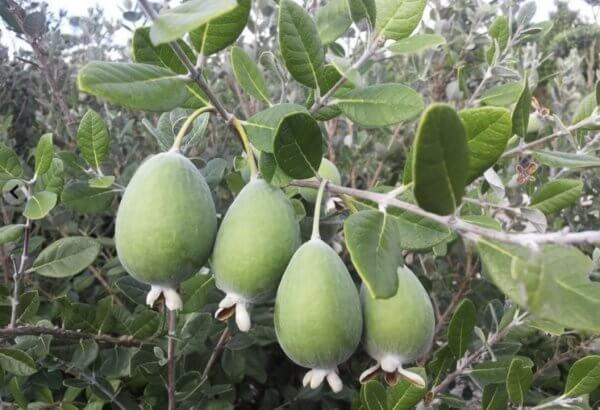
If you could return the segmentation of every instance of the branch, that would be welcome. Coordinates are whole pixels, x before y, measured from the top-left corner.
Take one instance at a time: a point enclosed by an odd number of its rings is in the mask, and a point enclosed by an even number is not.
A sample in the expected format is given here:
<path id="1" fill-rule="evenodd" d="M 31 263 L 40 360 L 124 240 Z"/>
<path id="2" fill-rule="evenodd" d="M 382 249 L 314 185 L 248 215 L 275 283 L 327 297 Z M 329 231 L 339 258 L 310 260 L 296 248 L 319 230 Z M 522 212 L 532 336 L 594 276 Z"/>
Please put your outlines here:
<path id="1" fill-rule="evenodd" d="M 200 379 L 200 383 L 203 384 L 207 379 L 211 369 L 219 355 L 222 350 L 229 339 L 230 333 L 228 328 L 226 327 L 223 331 L 210 357 L 202 374 Z"/>
<path id="2" fill-rule="evenodd" d="M 113 336 L 106 334 L 97 334 L 72 330 L 56 328 L 49 328 L 37 326 L 22 326 L 11 328 L 4 328 L 0 329 L 0 339 L 13 339 L 18 336 L 31 335 L 35 336 L 46 335 L 50 335 L 56 338 L 70 340 L 91 339 L 99 343 L 117 345 L 127 347 L 139 347 L 145 344 L 150 344 L 157 343 L 152 339 L 147 339 L 143 340 L 135 339 L 131 336 Z"/>
<path id="3" fill-rule="evenodd" d="M 584 231 L 575 233 L 564 231 L 545 233 L 512 233 L 498 231 L 467 223 L 455 215 L 443 216 L 428 212 L 413 204 L 399 200 L 387 194 L 383 194 L 351 188 L 342 187 L 328 182 L 326 189 L 331 193 L 350 196 L 374 202 L 383 207 L 391 206 L 431 220 L 447 227 L 473 241 L 483 238 L 510 244 L 534 248 L 538 245 L 550 243 L 567 245 L 568 244 L 600 244 L 600 231 Z M 293 180 L 290 185 L 301 187 L 318 188 L 320 184 L 318 181 L 300 180 Z"/>

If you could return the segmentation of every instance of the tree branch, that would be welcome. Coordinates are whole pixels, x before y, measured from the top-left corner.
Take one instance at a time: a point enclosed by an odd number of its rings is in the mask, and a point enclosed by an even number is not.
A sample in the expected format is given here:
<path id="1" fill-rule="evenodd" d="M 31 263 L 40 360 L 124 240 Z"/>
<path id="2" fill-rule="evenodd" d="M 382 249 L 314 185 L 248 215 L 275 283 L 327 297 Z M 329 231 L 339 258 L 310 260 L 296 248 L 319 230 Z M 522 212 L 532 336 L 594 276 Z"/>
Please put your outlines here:
<path id="1" fill-rule="evenodd" d="M 600 231 L 584 231 L 575 233 L 564 231 L 545 233 L 512 233 L 498 231 L 467 223 L 455 215 L 443 216 L 428 212 L 413 204 L 399 200 L 387 194 L 383 194 L 351 188 L 344 187 L 329 183 L 326 188 L 329 192 L 342 195 L 346 195 L 371 201 L 385 207 L 390 206 L 401 209 L 443 225 L 471 240 L 475 241 L 484 238 L 505 243 L 534 248 L 541 244 L 553 243 L 566 245 L 571 244 L 600 244 Z M 316 188 L 320 185 L 318 181 L 300 180 L 293 180 L 290 185 L 302 187 Z"/>
<path id="2" fill-rule="evenodd" d="M 139 347 L 145 344 L 153 344 L 158 343 L 152 339 L 146 339 L 142 340 L 136 339 L 130 336 L 113 336 L 106 334 L 97 334 L 72 330 L 56 328 L 49 328 L 37 326 L 21 326 L 12 328 L 4 328 L 0 329 L 0 339 L 14 339 L 15 337 L 29 335 L 36 336 L 45 335 L 49 335 L 59 339 L 71 340 L 90 339 L 99 343 L 117 345 L 127 347 Z"/>

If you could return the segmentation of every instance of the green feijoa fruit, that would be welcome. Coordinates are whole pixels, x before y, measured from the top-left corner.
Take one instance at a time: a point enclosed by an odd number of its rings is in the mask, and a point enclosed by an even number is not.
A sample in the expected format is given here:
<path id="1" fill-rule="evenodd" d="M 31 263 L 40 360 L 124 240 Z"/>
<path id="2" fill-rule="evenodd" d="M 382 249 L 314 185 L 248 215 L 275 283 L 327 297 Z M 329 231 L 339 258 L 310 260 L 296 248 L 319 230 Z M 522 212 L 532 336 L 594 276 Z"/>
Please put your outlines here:
<path id="1" fill-rule="evenodd" d="M 403 370 L 403 365 L 414 361 L 430 349 L 433 339 L 435 324 L 434 312 L 429 296 L 419 280 L 407 267 L 399 267 L 398 272 L 398 289 L 395 295 L 387 299 L 374 299 L 363 285 L 361 289 L 361 299 L 364 323 L 363 343 L 367 352 L 377 361 L 377 367 L 388 373 L 398 373 L 419 385 L 425 384 L 420 376 Z M 371 368 L 361 375 L 361 379 L 367 378 L 375 368 Z"/>
<path id="2" fill-rule="evenodd" d="M 217 226 L 216 212 L 210 191 L 202 175 L 189 159 L 177 152 L 167 152 L 152 156 L 141 165 L 132 178 L 122 198 L 116 218 L 115 235 L 116 250 L 121 263 L 131 276 L 142 282 L 154 285 L 147 300 L 150 305 L 164 291 L 168 306 L 178 308 L 180 301 L 174 289 L 178 284 L 192 275 L 206 264 L 214 242 Z"/>
<path id="3" fill-rule="evenodd" d="M 363 323 L 358 292 L 343 262 L 333 249 L 320 239 L 312 239 L 299 248 L 288 265 L 278 289 L 275 305 L 275 328 L 278 341 L 286 355 L 298 365 L 311 369 L 304 378 L 304 384 L 316 389 L 326 377 L 333 391 L 338 391 L 342 388 L 341 381 L 337 375 L 337 366 L 348 359 L 356 349 L 360 341 Z"/>
<path id="4" fill-rule="evenodd" d="M 228 210 L 218 231 L 211 261 L 217 287 L 226 293 L 226 297 L 220 302 L 217 318 L 224 311 L 236 306 L 236 319 L 239 329 L 245 331 L 250 327 L 249 317 L 246 310 L 247 306 L 256 302 L 265 301 L 273 297 L 285 268 L 300 243 L 300 233 L 293 206 L 290 201 L 280 189 L 272 186 L 262 179 L 253 179 L 240 192 Z"/>
<path id="5" fill-rule="evenodd" d="M 341 176 L 337 168 L 334 163 L 323 157 L 317 173 L 322 179 L 326 179 L 337 185 L 341 185 Z M 299 193 L 307 202 L 314 203 L 316 200 L 318 189 L 316 188 L 299 188 Z M 317 181 L 315 177 L 309 179 L 309 181 Z"/>

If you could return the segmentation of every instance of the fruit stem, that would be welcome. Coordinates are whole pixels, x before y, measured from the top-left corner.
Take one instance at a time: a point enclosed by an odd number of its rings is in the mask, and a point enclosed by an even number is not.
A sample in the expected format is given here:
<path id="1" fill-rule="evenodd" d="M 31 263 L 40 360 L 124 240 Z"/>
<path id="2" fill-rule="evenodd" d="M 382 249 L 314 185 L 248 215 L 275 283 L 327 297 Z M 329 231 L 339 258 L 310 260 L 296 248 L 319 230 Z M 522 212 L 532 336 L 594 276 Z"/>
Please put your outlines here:
<path id="1" fill-rule="evenodd" d="M 185 135 L 186 135 L 189 128 L 197 117 L 204 113 L 209 112 L 214 110 L 214 106 L 209 105 L 208 106 L 202 107 L 198 109 L 188 116 L 186 120 L 180 129 L 174 141 L 171 151 L 179 151 L 182 142 Z"/>
<path id="2" fill-rule="evenodd" d="M 321 206 L 323 198 L 325 188 L 329 181 L 326 179 L 322 179 L 319 188 L 315 204 L 315 207 L 313 219 L 313 225 L 311 239 L 320 239 L 320 233 L 319 229 L 320 219 Z"/>
<path id="3" fill-rule="evenodd" d="M 240 137 L 245 153 L 246 151 L 247 159 L 249 164 L 251 175 L 253 179 L 258 175 L 258 170 L 255 159 L 253 151 L 246 132 L 240 120 L 236 117 L 232 117 L 231 122 L 232 125 L 238 133 Z"/>
<path id="4" fill-rule="evenodd" d="M 175 382 L 176 378 L 175 359 L 175 342 L 177 322 L 176 311 L 174 310 L 167 309 L 168 321 L 168 366 L 168 384 L 167 388 L 168 392 L 168 410 L 175 410 L 176 406 L 175 397 Z"/>

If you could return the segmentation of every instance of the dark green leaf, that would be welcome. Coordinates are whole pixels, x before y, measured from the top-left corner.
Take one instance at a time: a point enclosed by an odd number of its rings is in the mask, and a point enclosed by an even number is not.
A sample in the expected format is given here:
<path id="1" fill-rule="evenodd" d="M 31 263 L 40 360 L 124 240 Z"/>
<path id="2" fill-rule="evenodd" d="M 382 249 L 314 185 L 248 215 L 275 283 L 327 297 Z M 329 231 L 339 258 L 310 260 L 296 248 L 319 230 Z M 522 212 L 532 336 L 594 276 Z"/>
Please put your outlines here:
<path id="1" fill-rule="evenodd" d="M 375 0 L 349 0 L 349 6 L 352 19 L 355 23 L 359 23 L 363 18 L 366 18 L 370 26 L 374 28 L 376 21 L 376 7 Z"/>
<path id="2" fill-rule="evenodd" d="M 278 126 L 273 146 L 275 158 L 279 167 L 288 175 L 293 178 L 303 179 L 312 177 L 316 175 L 322 158 L 322 136 L 320 127 L 317 123 L 309 114 L 303 113 L 292 113 L 284 117 Z"/>
<path id="3" fill-rule="evenodd" d="M 414 152 L 413 174 L 414 186 L 414 195 L 420 207 L 428 211 L 443 215 L 452 214 L 461 202 L 467 179 L 469 163 L 468 148 L 465 129 L 460 118 L 453 108 L 440 104 L 434 104 L 428 108 L 421 118 L 413 148 Z"/>
<path id="4" fill-rule="evenodd" d="M 526 80 L 524 85 L 512 114 L 513 134 L 520 136 L 524 138 L 527 136 L 527 132 L 530 114 L 532 97 L 529 88 L 528 82 Z"/>
<path id="5" fill-rule="evenodd" d="M 600 356 L 592 355 L 580 359 L 572 365 L 569 371 L 564 392 L 564 395 L 570 397 L 575 397 L 590 393 L 597 389 L 600 384 Z"/>
<path id="6" fill-rule="evenodd" d="M 36 365 L 33 359 L 26 353 L 17 349 L 5 348 L 0 348 L 0 367 L 6 371 L 17 376 L 28 376 L 37 372 Z"/>
<path id="7" fill-rule="evenodd" d="M 104 99 L 114 104 L 137 110 L 157 111 L 158 112 L 169 111 L 183 103 L 189 96 L 186 86 L 186 80 L 179 75 L 167 69 L 153 65 L 147 64 L 113 63 L 107 62 L 92 62 L 85 65 L 79 72 L 78 80 L 80 90 Z"/>
<path id="8" fill-rule="evenodd" d="M 508 371 L 506 382 L 506 390 L 507 388 L 509 398 L 512 403 L 520 405 L 524 403 L 525 399 L 533 380 L 533 374 L 530 363 L 516 356 L 511 362 Z"/>
<path id="9" fill-rule="evenodd" d="M 546 214 L 550 214 L 559 211 L 577 202 L 583 191 L 583 182 L 569 179 L 558 179 L 544 184 L 532 197 L 530 206 L 535 209 L 539 209 Z"/>
<path id="10" fill-rule="evenodd" d="M 150 39 L 150 27 L 141 27 L 136 29 L 133 36 L 132 45 L 133 49 L 132 53 L 134 62 L 156 65 L 169 69 L 178 74 L 187 74 L 188 71 L 179 58 L 168 44 L 162 44 L 154 47 Z M 194 53 L 184 40 L 177 40 L 177 44 L 183 49 L 185 54 L 191 61 L 195 61 Z"/>
<path id="11" fill-rule="evenodd" d="M 516 102 L 523 90 L 523 87 L 521 83 L 516 82 L 501 85 L 491 88 L 483 93 L 481 98 L 481 102 L 487 105 L 502 106 L 509 106 Z"/>
<path id="12" fill-rule="evenodd" d="M 258 149 L 265 152 L 273 153 L 273 144 L 278 126 L 283 118 L 288 114 L 301 112 L 308 113 L 307 109 L 300 105 L 283 103 L 285 104 L 278 104 L 257 113 L 253 116 L 249 118 L 245 125 L 246 130 L 251 143 Z"/>
<path id="13" fill-rule="evenodd" d="M 360 399 L 362 404 L 366 410 L 386 410 L 387 407 L 386 402 L 386 390 L 382 384 L 375 380 L 370 380 L 361 387 L 360 394 Z"/>
<path id="14" fill-rule="evenodd" d="M 316 24 L 321 41 L 325 44 L 332 43 L 345 33 L 352 23 L 348 0 L 328 0 L 326 4 L 318 8 L 316 15 Z"/>
<path id="15" fill-rule="evenodd" d="M 114 193 L 112 189 L 108 188 L 91 188 L 87 182 L 78 181 L 67 185 L 64 190 L 61 198 L 62 202 L 66 207 L 80 212 L 89 213 L 97 213 L 105 211 L 110 205 L 114 197 Z"/>
<path id="16" fill-rule="evenodd" d="M 0 227 L 0 246 L 8 243 L 15 242 L 19 241 L 22 236 L 25 226 L 24 224 L 14 224 L 10 225 Z"/>
<path id="17" fill-rule="evenodd" d="M 400 84 L 388 83 L 390 84 L 381 84 L 352 90 L 337 98 L 334 102 L 348 118 L 361 125 L 368 127 L 380 127 L 393 124 L 411 119 L 418 115 L 424 109 L 424 105 L 421 95 L 411 88 Z"/>
<path id="18" fill-rule="evenodd" d="M 391 216 L 384 212 L 367 210 L 353 214 L 344 221 L 344 234 L 346 245 L 351 257 L 352 261 L 371 296 L 375 298 L 387 298 L 396 294 L 398 286 L 398 279 L 397 268 L 403 263 L 398 239 L 400 235 L 397 225 Z"/>
<path id="19" fill-rule="evenodd" d="M 506 148 L 509 139 L 512 135 L 512 128 L 511 115 L 508 109 L 492 107 L 484 107 L 464 110 L 459 113 L 465 127 L 469 152 L 469 168 L 467 182 L 468 184 L 480 176 L 497 162 Z"/>
<path id="20" fill-rule="evenodd" d="M 197 29 L 190 32 L 190 37 L 197 52 L 207 56 L 222 50 L 235 42 L 246 26 L 251 8 L 251 0 L 238 0 L 237 6 L 232 10 L 218 17 L 211 20 Z"/>
<path id="21" fill-rule="evenodd" d="M 72 276 L 80 272 L 94 262 L 101 249 L 100 244 L 94 239 L 87 237 L 69 237 L 60 239 L 45 248 L 35 260 L 28 272 L 34 271 L 43 276 L 56 278 L 60 278 Z"/>
<path id="22" fill-rule="evenodd" d="M 23 173 L 23 169 L 17 156 L 14 151 L 7 146 L 0 142 L 0 174 L 6 174 L 12 177 L 16 178 L 20 177 Z"/>
<path id="23" fill-rule="evenodd" d="M 294 79 L 310 88 L 317 88 L 318 84 L 318 73 L 324 64 L 325 60 L 324 55 L 324 49 L 319 36 L 315 23 L 305 10 L 299 5 L 292 0 L 281 0 L 279 7 L 278 34 L 281 53 L 286 66 Z"/>
<path id="24" fill-rule="evenodd" d="M 409 410 L 414 408 L 423 398 L 427 392 L 427 388 L 421 388 L 405 380 L 400 380 L 397 384 L 393 386 L 388 390 L 387 404 L 389 410 Z M 409 368 L 408 371 L 415 373 L 422 377 L 427 385 L 427 374 L 423 368 Z"/>
<path id="25" fill-rule="evenodd" d="M 98 169 L 109 152 L 109 133 L 105 123 L 101 116 L 93 110 L 89 109 L 81 120 L 77 134 L 77 140 L 78 146 L 84 158 L 94 169 Z"/>
<path id="26" fill-rule="evenodd" d="M 243 90 L 257 99 L 269 103 L 268 89 L 263 77 L 254 61 L 239 47 L 232 47 L 230 56 L 233 72 L 238 82 Z"/>
<path id="27" fill-rule="evenodd" d="M 476 316 L 476 308 L 472 301 L 468 299 L 464 299 L 456 309 L 448 326 L 448 344 L 455 358 L 456 359 L 460 359 L 467 350 L 472 339 Z"/>
<path id="28" fill-rule="evenodd" d="M 489 384 L 484 387 L 483 391 L 482 400 L 482 410 L 503 410 L 507 409 L 508 405 L 508 394 L 506 390 L 506 386 L 503 384 Z"/>

